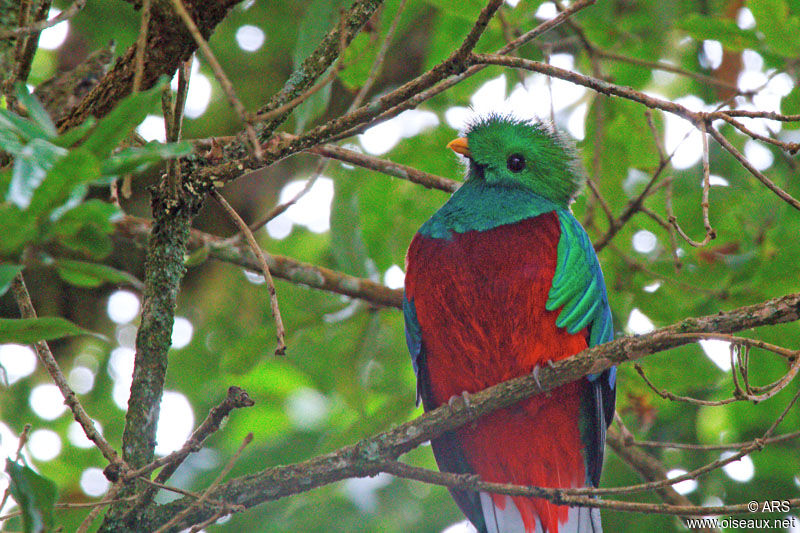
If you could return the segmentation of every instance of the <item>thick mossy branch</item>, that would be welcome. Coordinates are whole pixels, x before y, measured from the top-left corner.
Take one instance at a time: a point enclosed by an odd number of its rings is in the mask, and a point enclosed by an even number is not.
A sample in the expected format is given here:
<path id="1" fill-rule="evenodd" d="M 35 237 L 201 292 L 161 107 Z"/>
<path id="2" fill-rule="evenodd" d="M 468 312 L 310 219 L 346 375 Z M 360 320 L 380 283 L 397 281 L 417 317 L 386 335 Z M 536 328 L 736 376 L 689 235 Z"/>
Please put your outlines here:
<path id="1" fill-rule="evenodd" d="M 162 198 L 153 198 L 153 209 L 155 219 L 150 236 L 145 273 L 145 291 L 143 301 L 141 323 L 137 331 L 135 365 L 123 439 L 123 456 L 132 468 L 140 467 L 152 461 L 158 415 L 158 409 L 167 367 L 167 353 L 170 346 L 174 315 L 180 282 L 185 272 L 183 261 L 192 218 L 191 209 L 179 203 L 173 204 Z"/>
<path id="2" fill-rule="evenodd" d="M 154 219 L 149 239 L 144 281 L 145 285 L 140 326 L 137 333 L 133 377 L 123 437 L 123 459 L 132 469 L 141 468 L 153 460 L 160 406 L 167 367 L 175 311 L 180 284 L 186 269 L 183 263 L 190 234 L 191 223 L 201 204 L 201 197 L 186 189 L 179 199 L 170 198 L 166 183 L 153 190 L 152 208 Z M 134 512 L 127 516 L 127 523 L 123 523 L 122 516 L 127 510 L 123 504 L 112 506 L 101 531 L 136 531 L 138 526 L 130 523 L 135 520 Z M 132 485 L 123 490 L 122 496 L 131 495 L 134 489 Z"/>

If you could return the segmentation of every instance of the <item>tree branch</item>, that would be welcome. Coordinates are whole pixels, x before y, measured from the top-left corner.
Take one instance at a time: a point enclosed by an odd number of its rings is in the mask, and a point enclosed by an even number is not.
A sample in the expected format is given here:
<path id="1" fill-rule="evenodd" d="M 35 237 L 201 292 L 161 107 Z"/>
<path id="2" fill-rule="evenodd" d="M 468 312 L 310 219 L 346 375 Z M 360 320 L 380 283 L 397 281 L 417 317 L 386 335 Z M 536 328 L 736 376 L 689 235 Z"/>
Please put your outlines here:
<path id="1" fill-rule="evenodd" d="M 311 153 L 349 163 L 422 185 L 427 188 L 432 188 L 449 192 L 453 192 L 459 188 L 461 183 L 455 180 L 428 173 L 409 166 L 367 155 L 332 144 L 322 144 L 307 150 Z"/>
<path id="2" fill-rule="evenodd" d="M 259 115 L 269 112 L 285 104 L 301 95 L 309 89 L 339 56 L 342 50 L 342 45 L 346 46 L 350 43 L 381 4 L 383 0 L 356 0 L 344 16 L 343 24 L 336 24 L 321 42 L 317 48 L 309 55 L 289 78 L 281 91 L 271 98 L 267 104 L 258 110 Z M 268 138 L 280 124 L 284 122 L 293 109 L 289 109 L 270 120 L 261 127 L 259 132 L 262 139 Z"/>
<path id="3" fill-rule="evenodd" d="M 333 139 L 344 132 L 351 136 L 354 127 L 366 125 L 387 110 L 405 103 L 412 97 L 432 87 L 440 81 L 464 72 L 468 65 L 466 63 L 471 52 L 492 16 L 502 4 L 502 0 L 491 0 L 479 17 L 459 48 L 443 61 L 426 72 L 395 90 L 353 111 L 317 127 L 290 141 L 282 141 L 280 136 L 269 138 L 262 134 L 261 138 L 266 141 L 263 161 L 259 161 L 246 155 L 238 142 L 231 143 L 223 149 L 225 153 L 225 163 L 211 165 L 198 159 L 195 169 L 198 180 L 207 183 L 230 181 L 239 177 L 244 172 L 266 166 L 288 156 Z"/>
<path id="4" fill-rule="evenodd" d="M 723 115 L 734 116 L 734 111 L 696 112 L 674 102 L 653 97 L 629 87 L 617 85 L 603 80 L 556 67 L 548 64 L 507 55 L 491 54 L 472 54 L 471 61 L 475 64 L 491 64 L 523 69 L 562 79 L 586 87 L 603 94 L 620 97 L 640 103 L 649 108 L 662 110 L 688 120 L 702 131 L 706 131 L 706 125 L 714 118 L 718 118 Z M 800 210 L 800 202 L 775 184 L 754 167 L 713 127 L 708 127 L 708 133 L 728 151 L 754 176 L 778 196 L 793 207 Z"/>
<path id="5" fill-rule="evenodd" d="M 178 199 L 171 196 L 168 186 L 165 182 L 153 189 L 152 207 L 154 219 L 149 238 L 144 280 L 145 286 L 140 325 L 137 332 L 133 376 L 123 436 L 123 457 L 130 468 L 141 468 L 153 460 L 160 406 L 167 367 L 167 354 L 171 344 L 171 337 L 180 282 L 185 272 L 183 262 L 190 233 L 191 222 L 201 203 L 200 198 L 186 188 Z M 100 530 L 120 532 L 136 530 L 136 517 L 123 523 L 124 504 L 114 504 L 109 511 Z M 120 492 L 123 497 L 130 495 L 134 488 L 129 485 Z"/>
<path id="6" fill-rule="evenodd" d="M 606 443 L 616 454 L 622 460 L 638 473 L 646 481 L 654 482 L 667 481 L 667 471 L 658 460 L 642 450 L 627 446 L 621 433 L 614 427 L 608 429 Z M 655 489 L 662 500 L 671 505 L 682 506 L 692 506 L 691 501 L 685 496 L 677 492 L 671 484 Z M 710 528 L 706 528 L 699 530 L 708 533 L 719 530 Z"/>
<path id="7" fill-rule="evenodd" d="M 111 466 L 119 468 L 125 468 L 122 460 L 113 448 L 97 430 L 93 421 L 77 398 L 76 394 L 69 385 L 66 378 L 61 370 L 46 341 L 34 342 L 35 350 L 41 362 L 48 372 L 64 398 L 65 403 L 72 413 L 74 418 L 80 425 L 88 439 L 92 441 Z M 22 318 L 36 318 L 37 315 L 21 273 L 16 276 L 12 282 L 11 288 L 21 313 Z"/>
<path id="8" fill-rule="evenodd" d="M 290 282 L 355 298 L 362 299 L 376 306 L 402 307 L 402 291 L 390 289 L 382 284 L 283 256 L 279 255 L 272 255 L 266 259 L 271 273 L 276 277 Z M 234 264 L 256 272 L 260 270 L 258 262 L 247 245 L 240 243 L 229 243 L 218 237 L 196 230 L 191 230 L 189 244 L 191 248 L 208 248 L 210 257 L 222 261 Z M 118 235 L 141 242 L 149 235 L 152 222 L 136 217 L 126 216 L 117 222 Z"/>
<path id="9" fill-rule="evenodd" d="M 151 4 L 151 19 L 147 34 L 147 43 L 142 76 L 142 90 L 152 87 L 161 75 L 171 76 L 180 65 L 189 58 L 196 49 L 196 42 L 175 13 L 170 0 L 153 0 Z M 136 43 L 129 47 L 99 84 L 66 116 L 58 121 L 59 131 L 65 131 L 79 125 L 89 116 L 102 117 L 112 109 L 126 96 L 131 93 L 136 69 Z M 230 9 L 242 0 L 193 0 L 185 5 L 204 36 L 209 36 L 217 25 L 226 17 Z"/>
<path id="10" fill-rule="evenodd" d="M 551 367 L 541 367 L 538 377 L 526 375 L 499 384 L 471 395 L 469 406 L 442 406 L 411 421 L 342 449 L 294 465 L 280 466 L 232 480 L 221 486 L 211 497 L 236 505 L 250 506 L 302 492 L 349 477 L 370 476 L 380 472 L 385 462 L 393 460 L 424 442 L 497 409 L 509 406 L 531 395 L 548 391 L 591 373 L 598 373 L 612 366 L 695 341 L 692 337 L 679 334 L 713 332 L 727 333 L 762 326 L 800 320 L 800 292 L 720 314 L 688 319 L 645 335 L 623 338 L 585 350 L 574 356 L 557 362 Z M 744 505 L 709 508 L 638 504 L 631 502 L 607 502 L 588 499 L 582 504 L 633 511 L 664 512 L 681 515 L 729 513 L 747 511 Z M 191 504 L 185 498 L 150 511 L 145 518 L 147 524 L 152 527 L 163 523 L 180 510 Z M 180 527 L 208 519 L 208 510 L 195 510 Z M 570 497 L 570 503 L 579 502 Z"/>

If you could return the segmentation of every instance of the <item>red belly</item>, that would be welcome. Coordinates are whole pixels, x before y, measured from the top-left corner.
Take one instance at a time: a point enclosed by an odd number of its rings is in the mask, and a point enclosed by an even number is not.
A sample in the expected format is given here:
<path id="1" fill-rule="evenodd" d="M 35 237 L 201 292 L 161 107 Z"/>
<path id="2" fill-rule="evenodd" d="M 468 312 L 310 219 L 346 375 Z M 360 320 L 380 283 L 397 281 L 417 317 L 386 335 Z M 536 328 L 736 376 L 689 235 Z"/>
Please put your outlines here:
<path id="1" fill-rule="evenodd" d="M 482 232 L 455 233 L 451 240 L 433 239 L 418 235 L 410 246 L 406 293 L 413 301 L 421 328 L 432 399 L 436 406 L 465 391 L 473 393 L 500 382 L 532 371 L 535 366 L 572 356 L 587 346 L 584 333 L 570 334 L 554 324 L 559 311 L 547 311 L 545 307 L 555 270 L 560 227 L 556 213 L 549 213 L 532 219 Z M 584 486 L 585 469 L 578 423 L 581 394 L 587 381 L 581 380 L 484 417 L 477 423 L 457 430 L 465 457 L 475 472 L 488 481 L 555 487 Z M 558 532 L 558 522 L 567 519 L 567 507 L 554 506 L 542 500 L 514 498 L 527 527 L 538 515 L 546 531 Z"/>

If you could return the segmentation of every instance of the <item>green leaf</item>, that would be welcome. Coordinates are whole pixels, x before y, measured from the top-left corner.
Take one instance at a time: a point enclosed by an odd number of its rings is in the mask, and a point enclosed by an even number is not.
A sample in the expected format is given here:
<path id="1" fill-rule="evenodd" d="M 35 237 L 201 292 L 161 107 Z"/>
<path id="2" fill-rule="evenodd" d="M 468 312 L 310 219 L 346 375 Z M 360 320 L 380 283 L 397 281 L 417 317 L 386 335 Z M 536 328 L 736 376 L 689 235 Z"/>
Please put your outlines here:
<path id="1" fill-rule="evenodd" d="M 44 477 L 27 467 L 7 459 L 5 470 L 10 479 L 9 488 L 11 495 L 17 503 L 22 512 L 24 532 L 29 533 L 37 533 L 51 530 L 54 522 L 53 511 L 57 496 L 57 486 L 49 479 Z"/>
<path id="2" fill-rule="evenodd" d="M 790 17 L 788 6 L 784 0 L 749 0 L 747 4 L 757 22 L 757 28 L 764 34 L 766 46 L 774 52 L 787 58 L 794 58 L 800 55 L 800 22 L 797 17 Z"/>
<path id="3" fill-rule="evenodd" d="M 25 142 L 36 138 L 43 139 L 48 139 L 50 135 L 36 124 L 5 109 L 0 109 L 0 130 L 6 130 L 15 134 L 21 138 Z"/>
<path id="4" fill-rule="evenodd" d="M 89 288 L 98 287 L 105 283 L 124 284 L 128 284 L 136 286 L 140 286 L 141 282 L 129 273 L 114 268 L 106 265 L 95 263 L 63 259 L 57 259 L 54 264 L 60 277 L 68 283 L 75 286 Z"/>
<path id="5" fill-rule="evenodd" d="M 12 281 L 17 274 L 22 271 L 23 267 L 22 266 L 8 263 L 2 263 L 0 266 L 0 296 L 6 293 L 10 286 Z"/>
<path id="6" fill-rule="evenodd" d="M 184 266 L 189 267 L 194 267 L 199 265 L 205 263 L 208 258 L 210 254 L 210 247 L 206 245 L 199 247 L 184 258 Z"/>
<path id="7" fill-rule="evenodd" d="M 102 159 L 120 144 L 142 121 L 160 100 L 163 88 L 166 83 L 165 77 L 149 90 L 130 95 L 121 101 L 109 114 L 102 118 L 81 147 L 97 158 Z"/>
<path id="8" fill-rule="evenodd" d="M 91 199 L 65 212 L 57 219 L 57 223 L 49 225 L 45 238 L 55 240 L 62 246 L 100 260 L 112 251 L 112 244 L 107 234 L 114 232 L 114 221 L 121 216 L 119 209 L 114 205 L 95 199 Z"/>
<path id="9" fill-rule="evenodd" d="M 728 19 L 719 19 L 697 14 L 690 14 L 685 20 L 679 23 L 678 27 L 686 31 L 697 40 L 718 40 L 724 48 L 734 51 L 741 51 L 747 48 L 753 49 L 758 48 L 760 43 L 753 30 L 744 30 L 739 28 L 734 20 Z"/>
<path id="10" fill-rule="evenodd" d="M 89 334 L 103 339 L 100 335 L 84 329 L 61 317 L 41 317 L 26 319 L 10 319 L 0 318 L 0 344 L 12 343 L 21 344 L 31 344 L 38 341 L 55 339 L 69 336 Z"/>
<path id="11" fill-rule="evenodd" d="M 71 146 L 85 137 L 89 131 L 93 128 L 96 123 L 95 117 L 89 117 L 84 122 L 72 129 L 62 134 L 51 141 L 54 144 L 66 148 Z"/>
<path id="12" fill-rule="evenodd" d="M 88 150 L 83 148 L 71 151 L 68 155 L 60 159 L 49 171 L 39 187 L 35 191 L 30 203 L 29 210 L 34 216 L 40 218 L 65 202 L 70 196 L 78 185 L 96 180 L 100 175 L 99 169 L 100 164 L 96 157 Z"/>
<path id="13" fill-rule="evenodd" d="M 122 216 L 120 209 L 115 205 L 96 199 L 91 199 L 63 213 L 59 219 L 59 226 L 53 230 L 56 235 L 63 235 L 74 234 L 74 230 L 81 226 L 88 224 L 92 224 L 109 233 L 114 231 L 114 227 L 113 222 Z"/>
<path id="14" fill-rule="evenodd" d="M 191 143 L 185 142 L 167 144 L 156 142 L 151 142 L 142 147 L 128 148 L 101 163 L 101 175 L 106 176 L 115 176 L 131 172 L 143 170 L 143 167 L 168 159 L 184 156 L 192 152 L 193 148 Z"/>
<path id="15" fill-rule="evenodd" d="M 331 231 L 332 253 L 339 268 L 343 271 L 364 277 L 368 276 L 367 267 L 369 258 L 359 221 L 359 192 L 364 181 L 356 178 L 337 182 L 331 210 L 330 231 Z"/>
<path id="16" fill-rule="evenodd" d="M 66 248 L 94 259 L 102 259 L 108 256 L 113 249 L 113 245 L 106 231 L 91 224 L 87 224 L 82 226 L 73 234 L 60 237 L 57 242 Z"/>
<path id="17" fill-rule="evenodd" d="M 11 179 L 5 198 L 7 200 L 23 209 L 29 206 L 35 190 L 39 187 L 48 172 L 58 160 L 67 155 L 67 151 L 41 139 L 32 139 L 22 152 L 17 155 L 14 161 Z"/>
<path id="18" fill-rule="evenodd" d="M 82 203 L 88 193 L 88 185 L 85 184 L 81 184 L 72 190 L 65 202 L 50 212 L 48 219 L 51 221 L 56 221 L 66 212 L 76 207 Z"/>
<path id="19" fill-rule="evenodd" d="M 14 255 L 21 251 L 25 244 L 35 239 L 38 233 L 38 228 L 28 211 L 23 211 L 16 206 L 8 203 L 0 203 L 0 221 L 2 221 L 2 231 L 0 231 L 0 254 L 5 255 Z"/>
<path id="20" fill-rule="evenodd" d="M 57 136 L 57 130 L 51 118 L 47 112 L 36 97 L 28 93 L 27 87 L 23 83 L 18 83 L 16 87 L 16 95 L 18 100 L 26 109 L 28 117 L 44 132 L 51 138 Z"/>
<path id="21" fill-rule="evenodd" d="M 17 154 L 21 152 L 24 146 L 19 137 L 15 132 L 10 129 L 2 127 L 0 123 L 0 148 L 10 154 Z"/>

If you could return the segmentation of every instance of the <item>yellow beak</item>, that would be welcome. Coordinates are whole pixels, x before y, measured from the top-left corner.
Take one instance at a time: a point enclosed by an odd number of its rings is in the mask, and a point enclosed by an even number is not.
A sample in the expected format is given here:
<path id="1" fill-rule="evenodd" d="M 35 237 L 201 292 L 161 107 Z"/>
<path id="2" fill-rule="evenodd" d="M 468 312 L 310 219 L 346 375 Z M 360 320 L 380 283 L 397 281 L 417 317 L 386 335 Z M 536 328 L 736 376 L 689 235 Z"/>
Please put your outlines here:
<path id="1" fill-rule="evenodd" d="M 469 149 L 468 144 L 467 138 L 461 137 L 462 138 L 457 138 L 448 143 L 447 147 L 458 153 L 467 157 L 472 157 Z"/>

